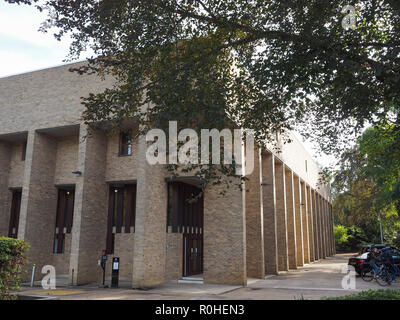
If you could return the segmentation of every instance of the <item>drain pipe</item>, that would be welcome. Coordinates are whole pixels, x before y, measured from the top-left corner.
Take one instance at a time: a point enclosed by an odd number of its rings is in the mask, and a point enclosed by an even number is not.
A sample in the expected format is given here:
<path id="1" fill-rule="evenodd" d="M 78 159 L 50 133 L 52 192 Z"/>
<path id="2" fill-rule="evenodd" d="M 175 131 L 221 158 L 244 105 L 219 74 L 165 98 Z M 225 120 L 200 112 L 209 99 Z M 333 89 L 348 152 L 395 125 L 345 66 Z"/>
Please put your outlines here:
<path id="1" fill-rule="evenodd" d="M 37 265 L 33 264 L 32 271 L 31 282 L 30 286 L 33 287 L 34 283 L 34 279 L 35 275 L 36 266 Z"/>

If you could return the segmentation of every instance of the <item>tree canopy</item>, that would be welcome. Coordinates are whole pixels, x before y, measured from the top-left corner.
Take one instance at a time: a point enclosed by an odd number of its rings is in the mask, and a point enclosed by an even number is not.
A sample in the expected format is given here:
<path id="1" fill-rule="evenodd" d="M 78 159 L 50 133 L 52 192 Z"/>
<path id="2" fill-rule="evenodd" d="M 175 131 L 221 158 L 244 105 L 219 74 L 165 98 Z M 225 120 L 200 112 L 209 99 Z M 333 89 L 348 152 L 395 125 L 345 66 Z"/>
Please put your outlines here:
<path id="1" fill-rule="evenodd" d="M 343 155 L 340 167 L 335 177 L 333 188 L 335 193 L 334 197 L 333 208 L 336 218 L 336 223 L 348 226 L 360 226 L 369 237 L 370 241 L 379 241 L 379 219 L 381 219 L 384 229 L 385 241 L 392 241 L 396 231 L 400 234 L 400 148 L 397 135 L 398 131 L 394 130 L 395 126 L 387 124 L 367 129 L 358 140 L 356 146 L 349 150 Z"/>
<path id="2" fill-rule="evenodd" d="M 180 127 L 221 129 L 226 127 L 226 118 L 233 119 L 239 126 L 254 130 L 258 143 L 270 139 L 276 131 L 296 128 L 305 136 L 317 140 L 323 152 L 338 154 L 346 150 L 352 137 L 356 137 L 367 124 L 391 126 L 393 144 L 399 145 L 400 111 L 400 2 L 396 0 L 325 1 L 321 0 L 245 0 L 138 0 L 5 0 L 10 3 L 34 5 L 40 10 L 48 11 L 48 18 L 42 25 L 42 31 L 52 31 L 58 40 L 68 33 L 73 39 L 68 58 L 74 60 L 89 47 L 95 54 L 87 66 L 81 67 L 77 72 L 111 75 L 117 79 L 117 84 L 101 93 L 84 98 L 86 123 L 106 120 L 117 125 L 127 118 L 136 117 L 145 129 L 150 123 L 162 128 L 170 120 L 177 120 Z M 153 108 L 143 109 L 151 101 Z"/>

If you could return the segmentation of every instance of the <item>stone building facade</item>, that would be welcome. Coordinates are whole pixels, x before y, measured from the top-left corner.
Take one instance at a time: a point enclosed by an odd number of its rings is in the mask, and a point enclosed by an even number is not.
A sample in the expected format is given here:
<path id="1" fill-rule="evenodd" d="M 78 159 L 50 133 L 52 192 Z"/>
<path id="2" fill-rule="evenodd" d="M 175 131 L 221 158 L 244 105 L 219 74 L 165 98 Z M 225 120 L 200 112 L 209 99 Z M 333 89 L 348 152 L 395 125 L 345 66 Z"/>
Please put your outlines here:
<path id="1" fill-rule="evenodd" d="M 282 145 L 278 153 L 272 150 L 256 151 L 255 168 L 242 191 L 236 187 L 224 196 L 220 195 L 220 186 L 208 187 L 199 204 L 189 206 L 181 199 L 184 195 L 195 190 L 199 182 L 191 176 L 185 176 L 172 180 L 165 166 L 148 164 L 145 157 L 146 143 L 143 136 L 129 142 L 129 154 L 121 156 L 121 135 L 112 135 L 87 127 L 81 120 L 82 106 L 79 98 L 110 86 L 113 82 L 86 75 L 82 76 L 69 72 L 67 65 L 4 78 L 0 78 L 0 235 L 18 237 L 30 243 L 28 270 L 35 263 L 39 271 L 43 265 L 55 265 L 58 279 L 64 278 L 68 284 L 77 285 L 102 281 L 102 270 L 98 263 L 102 251 L 107 248 L 109 255 L 106 270 L 108 278 L 111 272 L 111 257 L 120 257 L 120 280 L 127 282 L 130 286 L 144 288 L 157 286 L 168 280 L 179 280 L 186 276 L 201 277 L 205 283 L 217 283 L 246 285 L 248 277 L 259 278 L 296 268 L 335 254 L 332 211 L 329 185 L 318 185 L 320 168 L 293 136 L 292 143 Z M 135 126 L 127 128 L 134 132 Z M 38 272 L 37 279 L 43 276 Z"/>

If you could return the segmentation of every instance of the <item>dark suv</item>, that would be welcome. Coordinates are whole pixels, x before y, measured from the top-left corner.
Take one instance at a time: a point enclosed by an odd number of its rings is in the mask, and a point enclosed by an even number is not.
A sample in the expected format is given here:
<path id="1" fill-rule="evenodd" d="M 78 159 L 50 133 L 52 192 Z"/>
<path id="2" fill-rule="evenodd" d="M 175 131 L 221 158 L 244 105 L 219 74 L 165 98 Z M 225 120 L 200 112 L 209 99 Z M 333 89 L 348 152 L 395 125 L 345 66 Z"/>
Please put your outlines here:
<path id="1" fill-rule="evenodd" d="M 358 254 L 350 258 L 349 257 L 348 265 L 352 265 L 357 273 L 360 274 L 362 264 L 367 261 L 368 254 L 371 250 L 371 247 L 377 247 L 379 251 L 380 250 L 384 248 L 386 246 L 383 244 L 369 244 L 363 246 Z M 393 247 L 392 247 L 394 263 L 397 264 L 395 265 L 400 264 L 400 252 L 397 248 Z"/>

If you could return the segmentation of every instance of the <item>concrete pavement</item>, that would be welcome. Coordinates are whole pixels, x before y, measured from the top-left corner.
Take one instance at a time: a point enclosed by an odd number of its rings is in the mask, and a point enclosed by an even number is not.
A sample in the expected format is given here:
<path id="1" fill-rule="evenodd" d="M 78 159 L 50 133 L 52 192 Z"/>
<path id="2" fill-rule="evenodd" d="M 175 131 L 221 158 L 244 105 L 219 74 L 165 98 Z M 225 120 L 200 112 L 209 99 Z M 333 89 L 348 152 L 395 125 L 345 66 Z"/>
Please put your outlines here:
<path id="1" fill-rule="evenodd" d="M 375 282 L 366 283 L 359 277 L 355 278 L 355 289 L 348 290 L 342 289 L 342 281 L 346 275 L 345 271 L 349 255 L 337 255 L 320 261 L 312 263 L 301 268 L 263 279 L 248 279 L 247 287 L 223 285 L 200 284 L 169 282 L 160 287 L 149 290 L 115 289 L 102 289 L 95 286 L 83 286 L 50 290 L 44 290 L 40 288 L 23 288 L 22 295 L 46 295 L 65 300 L 89 300 L 93 299 L 104 300 L 204 300 L 210 299 L 223 300 L 243 300 L 250 299 L 273 300 L 312 299 L 320 299 L 326 297 L 341 296 L 359 292 L 363 290 L 382 288 Z M 389 288 L 400 289 L 400 284 L 394 284 Z"/>

